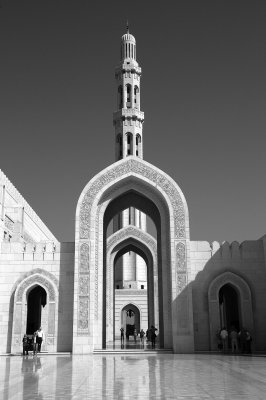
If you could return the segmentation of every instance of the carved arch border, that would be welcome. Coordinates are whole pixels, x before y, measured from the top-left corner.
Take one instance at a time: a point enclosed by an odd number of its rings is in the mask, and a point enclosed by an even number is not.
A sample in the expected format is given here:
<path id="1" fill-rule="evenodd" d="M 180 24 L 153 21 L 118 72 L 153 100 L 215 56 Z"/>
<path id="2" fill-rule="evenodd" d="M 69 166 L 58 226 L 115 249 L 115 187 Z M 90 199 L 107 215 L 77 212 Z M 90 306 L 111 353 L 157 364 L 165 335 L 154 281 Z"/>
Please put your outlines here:
<path id="1" fill-rule="evenodd" d="M 184 196 L 181 190 L 174 180 L 154 166 L 142 160 L 139 160 L 133 157 L 129 157 L 117 162 L 104 170 L 93 178 L 84 189 L 80 197 L 77 208 L 79 224 L 79 239 L 88 239 L 90 235 L 90 228 L 91 226 L 90 215 L 93 204 L 99 192 L 106 187 L 115 183 L 118 179 L 122 179 L 126 177 L 130 174 L 136 174 L 142 180 L 147 180 L 164 194 L 168 200 L 168 207 L 171 204 L 173 212 L 174 228 L 174 234 L 176 239 L 183 239 L 188 238 L 188 229 L 189 225 L 187 204 Z"/>
<path id="2" fill-rule="evenodd" d="M 208 293 L 209 318 L 210 332 L 210 338 L 211 350 L 217 350 L 216 335 L 217 330 L 220 328 L 219 291 L 224 285 L 228 284 L 232 286 L 237 290 L 239 298 L 239 306 L 240 320 L 242 327 L 247 327 L 253 334 L 254 330 L 253 310 L 252 303 L 252 296 L 250 288 L 247 282 L 240 276 L 232 272 L 228 271 L 221 274 L 212 280 L 209 286 Z"/>
<path id="3" fill-rule="evenodd" d="M 41 282 L 42 284 L 42 281 L 47 283 L 48 284 L 44 286 L 48 289 L 51 289 L 54 299 L 55 297 L 55 293 L 58 292 L 59 288 L 59 283 L 56 277 L 52 274 L 51 273 L 40 268 L 36 268 L 24 274 L 18 279 L 13 287 L 12 292 L 12 293 L 15 292 L 15 302 L 23 301 L 22 300 L 22 296 L 24 291 L 24 287 L 29 286 L 31 285 L 31 281 L 32 283 L 36 277 L 38 277 L 36 283 Z"/>

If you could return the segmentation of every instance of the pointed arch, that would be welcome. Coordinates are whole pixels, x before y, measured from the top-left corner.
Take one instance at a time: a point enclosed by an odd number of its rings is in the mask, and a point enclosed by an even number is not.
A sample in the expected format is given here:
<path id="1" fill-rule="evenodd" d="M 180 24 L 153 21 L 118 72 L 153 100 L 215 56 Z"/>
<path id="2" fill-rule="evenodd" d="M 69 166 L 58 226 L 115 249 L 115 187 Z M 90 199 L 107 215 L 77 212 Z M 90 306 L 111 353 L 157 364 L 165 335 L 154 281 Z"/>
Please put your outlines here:
<path id="1" fill-rule="evenodd" d="M 26 331 L 28 294 L 34 287 L 39 286 L 45 290 L 47 298 L 47 303 L 42 316 L 42 324 L 47 337 L 46 346 L 47 350 L 54 351 L 56 350 L 57 338 L 57 327 L 58 295 L 59 284 L 57 278 L 49 272 L 39 268 L 37 268 L 24 274 L 19 278 L 13 288 L 14 292 L 13 326 L 12 333 L 12 342 L 11 346 L 12 352 L 20 351 L 22 338 Z"/>
<path id="2" fill-rule="evenodd" d="M 216 340 L 216 333 L 220 328 L 220 321 L 219 298 L 219 292 L 222 287 L 227 284 L 233 287 L 237 292 L 239 297 L 240 317 L 242 327 L 247 327 L 253 334 L 254 330 L 254 326 L 252 304 L 252 297 L 250 288 L 248 284 L 244 279 L 244 278 L 232 272 L 228 271 L 223 273 L 218 276 L 210 283 L 208 291 L 208 297 L 210 329 L 210 342 L 211 350 L 216 350 L 217 345 Z"/>
<path id="3" fill-rule="evenodd" d="M 183 194 L 179 187 L 170 177 L 154 166 L 134 156 L 130 156 L 113 164 L 94 177 L 83 190 L 78 202 L 76 216 L 76 248 L 79 248 L 81 243 L 85 242 L 89 243 L 91 249 L 90 268 L 92 275 L 90 291 L 90 317 L 84 316 L 78 306 L 81 298 L 78 282 L 79 256 L 75 256 L 75 290 L 73 352 L 91 352 L 97 346 L 101 347 L 99 340 L 100 333 L 97 329 L 101 329 L 104 301 L 103 288 L 106 284 L 106 233 L 108 219 L 131 206 L 145 213 L 155 220 L 157 233 L 158 269 L 158 280 L 160 284 L 160 305 L 164 318 L 160 330 L 165 347 L 173 347 L 175 352 L 194 351 L 192 300 L 190 287 L 183 291 L 187 284 L 190 271 L 189 257 L 184 257 L 181 263 L 177 262 L 180 253 L 175 250 L 177 244 L 181 242 L 185 249 L 182 255 L 187 253 L 187 247 L 189 243 L 189 225 L 187 205 Z M 89 332 L 94 332 L 95 337 L 84 347 L 79 337 L 89 336 Z M 78 329 L 77 321 L 82 317 L 86 318 L 85 329 Z M 182 291 L 182 303 L 179 304 L 179 295 Z M 177 267 L 181 265 L 182 269 Z"/>

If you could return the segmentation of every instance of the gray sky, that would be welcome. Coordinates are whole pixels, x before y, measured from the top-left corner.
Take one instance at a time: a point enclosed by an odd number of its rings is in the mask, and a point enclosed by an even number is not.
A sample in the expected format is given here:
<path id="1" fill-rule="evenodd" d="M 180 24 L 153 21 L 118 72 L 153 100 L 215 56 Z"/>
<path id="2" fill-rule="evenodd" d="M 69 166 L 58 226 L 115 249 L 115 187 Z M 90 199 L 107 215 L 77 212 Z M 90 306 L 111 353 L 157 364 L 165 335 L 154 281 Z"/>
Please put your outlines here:
<path id="1" fill-rule="evenodd" d="M 156 165 L 176 180 L 186 197 L 190 214 L 191 239 L 212 241 L 256 239 L 266 233 L 266 194 L 265 119 L 266 0 L 241 1 L 203 0 L 165 1 L 161 2 L 143 1 L 127 2 L 123 1 L 47 0 L 0 0 L 0 161 L 0 167 L 60 241 L 73 241 L 76 203 L 83 188 L 94 175 L 114 161 L 114 130 L 112 124 L 112 114 L 116 107 L 116 92 L 114 69 L 119 62 L 120 37 L 125 33 L 126 20 L 129 19 L 130 31 L 137 39 L 137 59 L 143 69 L 141 85 L 141 109 L 145 112 L 144 137 L 144 159 Z"/>

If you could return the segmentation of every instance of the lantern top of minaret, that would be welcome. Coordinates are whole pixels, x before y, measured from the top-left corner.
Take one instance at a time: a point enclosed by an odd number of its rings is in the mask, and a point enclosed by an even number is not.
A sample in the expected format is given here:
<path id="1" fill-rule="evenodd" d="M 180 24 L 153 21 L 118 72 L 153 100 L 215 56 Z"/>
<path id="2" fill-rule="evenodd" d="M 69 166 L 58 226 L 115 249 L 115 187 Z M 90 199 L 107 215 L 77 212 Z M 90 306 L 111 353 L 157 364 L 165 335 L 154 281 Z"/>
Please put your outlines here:
<path id="1" fill-rule="evenodd" d="M 122 42 L 123 42 L 127 41 L 135 44 L 136 42 L 135 37 L 131 34 L 129 32 L 129 24 L 127 20 L 126 31 L 127 31 L 126 34 L 125 33 L 122 37 Z"/>

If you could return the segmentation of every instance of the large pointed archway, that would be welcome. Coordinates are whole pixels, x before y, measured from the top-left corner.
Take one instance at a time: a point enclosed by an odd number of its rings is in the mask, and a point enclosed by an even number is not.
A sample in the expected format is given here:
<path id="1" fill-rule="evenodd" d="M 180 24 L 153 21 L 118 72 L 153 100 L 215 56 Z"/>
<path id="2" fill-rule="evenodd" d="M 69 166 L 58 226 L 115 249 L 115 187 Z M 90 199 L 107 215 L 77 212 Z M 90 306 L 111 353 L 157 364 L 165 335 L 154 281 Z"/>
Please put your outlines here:
<path id="1" fill-rule="evenodd" d="M 172 347 L 175 352 L 190 352 L 194 350 L 191 292 L 187 284 L 190 272 L 187 248 L 189 244 L 189 226 L 187 205 L 184 197 L 178 185 L 169 177 L 157 168 L 146 162 L 135 157 L 128 157 L 108 167 L 91 180 L 82 192 L 77 206 L 76 221 L 76 245 L 74 301 L 73 353 L 88 353 L 103 346 L 102 328 L 104 320 L 104 316 L 106 281 L 107 277 L 105 264 L 107 248 L 106 232 L 109 221 L 118 213 L 129 207 L 133 207 L 148 215 L 155 223 L 157 231 L 158 281 L 160 282 L 159 307 L 163 316 L 160 329 L 163 339 L 163 345 L 167 348 Z M 179 302 L 179 296 L 182 291 L 182 298 Z"/>

